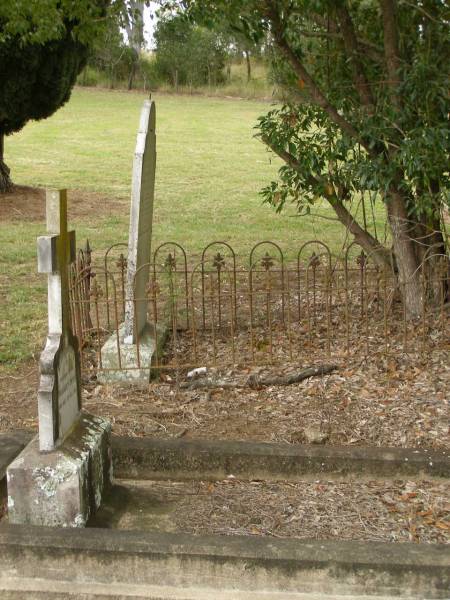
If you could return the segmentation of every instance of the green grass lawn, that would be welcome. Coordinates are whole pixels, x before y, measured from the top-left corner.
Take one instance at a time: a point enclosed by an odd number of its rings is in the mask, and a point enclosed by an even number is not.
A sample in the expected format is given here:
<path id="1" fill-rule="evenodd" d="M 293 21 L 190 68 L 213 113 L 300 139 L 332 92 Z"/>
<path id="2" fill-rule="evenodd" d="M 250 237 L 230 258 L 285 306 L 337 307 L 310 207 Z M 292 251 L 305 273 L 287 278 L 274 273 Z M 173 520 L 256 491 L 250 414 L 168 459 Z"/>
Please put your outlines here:
<path id="1" fill-rule="evenodd" d="M 274 177 L 280 164 L 254 136 L 254 126 L 259 115 L 268 110 L 270 104 L 258 101 L 212 98 L 196 96 L 155 95 L 157 110 L 157 177 L 154 213 L 154 244 L 170 240 L 178 241 L 190 252 L 197 252 L 212 240 L 225 240 L 244 253 L 259 240 L 270 239 L 291 251 L 309 238 L 319 237 L 329 242 L 336 252 L 342 245 L 346 233 L 336 222 L 319 218 L 295 218 L 293 209 L 277 216 L 267 205 L 262 205 L 258 191 Z M 93 247 L 101 250 L 111 243 L 128 240 L 128 208 L 133 152 L 143 94 L 80 88 L 75 90 L 69 103 L 49 119 L 28 125 L 19 133 L 6 140 L 5 156 L 16 184 L 55 187 L 99 192 L 104 195 L 103 205 L 97 207 L 95 216 L 85 215 L 69 225 L 76 228 L 79 241 L 89 236 Z M 0 295 L 2 315 L 0 319 L 0 361 L 11 362 L 24 359 L 42 347 L 45 330 L 45 277 L 36 275 L 35 252 L 36 236 L 44 231 L 43 224 L 15 220 L 0 225 Z M 107 198 L 120 198 L 121 202 L 109 207 Z M 381 211 L 377 216 L 379 230 L 384 229 Z M 331 216 L 326 208 L 321 208 L 322 214 Z"/>

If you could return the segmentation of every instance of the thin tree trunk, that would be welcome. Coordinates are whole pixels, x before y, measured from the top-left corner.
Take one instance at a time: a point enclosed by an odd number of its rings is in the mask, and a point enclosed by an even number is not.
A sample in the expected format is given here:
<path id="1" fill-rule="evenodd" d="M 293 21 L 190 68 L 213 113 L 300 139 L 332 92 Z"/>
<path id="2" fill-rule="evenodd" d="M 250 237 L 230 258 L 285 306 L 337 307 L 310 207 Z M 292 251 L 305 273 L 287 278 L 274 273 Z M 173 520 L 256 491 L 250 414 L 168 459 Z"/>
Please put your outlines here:
<path id="1" fill-rule="evenodd" d="M 252 76 L 251 63 L 250 57 L 250 53 L 248 50 L 244 50 L 245 60 L 246 58 L 247 74 L 247 82 L 250 82 Z"/>
<path id="2" fill-rule="evenodd" d="M 133 64 L 132 63 L 131 68 L 128 81 L 128 91 L 132 90 L 133 86 L 133 83 L 136 70 L 136 64 L 134 61 Z"/>
<path id="3" fill-rule="evenodd" d="M 401 63 L 399 55 L 397 20 L 397 0 L 380 0 L 382 12 L 384 41 L 385 57 L 385 61 L 389 78 L 388 88 L 391 94 L 391 99 L 393 104 L 397 110 L 401 110 L 401 100 L 398 93 L 398 86 L 400 82 L 400 65 Z"/>
<path id="4" fill-rule="evenodd" d="M 5 193 L 11 191 L 12 187 L 12 182 L 10 178 L 10 171 L 9 167 L 5 164 L 4 159 L 4 134 L 0 131 L 0 193 Z"/>
<path id="5" fill-rule="evenodd" d="M 392 256 L 388 249 L 378 242 L 369 232 L 359 225 L 359 224 L 340 200 L 335 197 L 330 197 L 328 200 L 339 220 L 354 237 L 355 242 L 362 248 L 373 261 L 381 267 L 386 267 L 393 268 L 393 263 Z"/>
<path id="6" fill-rule="evenodd" d="M 428 300 L 437 304 L 449 298 L 450 284 L 450 262 L 442 229 L 443 229 L 439 208 L 435 207 L 436 211 L 434 216 L 428 217 L 423 216 L 420 223 L 418 223 L 415 230 L 416 254 L 419 258 L 421 266 L 421 272 L 426 281 L 426 292 Z M 436 195 L 439 193 L 439 187 L 437 183 L 432 182 L 430 187 Z"/>

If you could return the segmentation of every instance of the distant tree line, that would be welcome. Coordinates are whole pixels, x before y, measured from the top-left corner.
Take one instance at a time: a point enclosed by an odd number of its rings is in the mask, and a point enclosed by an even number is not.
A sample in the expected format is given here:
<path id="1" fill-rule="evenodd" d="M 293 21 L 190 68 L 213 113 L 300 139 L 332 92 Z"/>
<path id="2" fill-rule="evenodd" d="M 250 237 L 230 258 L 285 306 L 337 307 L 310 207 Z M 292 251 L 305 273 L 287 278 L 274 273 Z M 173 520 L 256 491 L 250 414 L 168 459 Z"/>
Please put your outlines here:
<path id="1" fill-rule="evenodd" d="M 154 49 L 150 52 L 145 52 L 143 30 L 143 2 L 134 2 L 135 8 L 134 18 L 126 29 L 126 38 L 123 34 L 123 20 L 111 19 L 101 35 L 93 46 L 85 68 L 79 79 L 80 85 L 95 85 L 103 81 L 110 87 L 125 86 L 129 89 L 140 87 L 155 89 L 162 85 L 170 85 L 176 90 L 182 87 L 218 86 L 229 81 L 233 62 L 245 60 L 247 82 L 252 79 L 252 59 L 262 57 L 264 45 L 250 42 L 239 32 L 234 32 L 226 25 L 217 24 L 214 28 L 207 28 L 194 23 L 180 14 L 166 13 L 161 15 L 156 24 L 154 35 Z"/>

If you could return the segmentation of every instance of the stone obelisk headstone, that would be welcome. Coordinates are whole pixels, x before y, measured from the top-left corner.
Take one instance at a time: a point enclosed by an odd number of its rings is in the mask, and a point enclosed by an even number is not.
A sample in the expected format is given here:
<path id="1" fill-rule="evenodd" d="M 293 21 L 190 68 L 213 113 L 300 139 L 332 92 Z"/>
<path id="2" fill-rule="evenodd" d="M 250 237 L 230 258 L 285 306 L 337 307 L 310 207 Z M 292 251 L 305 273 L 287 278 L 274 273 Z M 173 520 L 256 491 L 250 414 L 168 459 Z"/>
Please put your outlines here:
<path id="1" fill-rule="evenodd" d="M 103 492 L 111 480 L 110 424 L 106 420 L 81 411 L 81 376 L 77 341 L 71 329 L 69 297 L 69 266 L 75 256 L 75 233 L 67 231 L 67 203 L 66 192 L 51 190 L 46 194 L 47 235 L 38 238 L 38 272 L 48 274 L 48 331 L 47 340 L 40 362 L 40 381 L 38 393 L 39 435 L 29 444 L 9 467 L 7 472 L 8 490 L 8 513 L 10 522 L 40 525 L 80 527 L 85 525 L 89 517 L 100 504 Z"/>
<path id="2" fill-rule="evenodd" d="M 155 178 L 156 156 L 156 137 L 155 133 L 156 111 L 154 102 L 146 99 L 141 112 L 139 130 L 137 136 L 133 165 L 128 252 L 127 271 L 127 296 L 128 300 L 125 316 L 125 343 L 136 343 L 136 337 L 141 335 L 147 323 L 147 305 L 151 243 Z"/>
<path id="3" fill-rule="evenodd" d="M 151 366 L 153 359 L 163 346 L 167 337 L 167 331 L 164 325 L 148 323 L 147 315 L 149 291 L 148 287 L 151 256 L 151 244 L 156 158 L 156 137 L 155 133 L 156 111 L 154 101 L 146 100 L 142 108 L 133 162 L 129 237 L 128 250 L 125 313 L 124 323 L 118 329 L 118 335 L 113 334 L 102 347 L 102 367 L 97 374 L 100 383 L 148 382 L 151 372 Z M 120 356 L 118 350 L 117 336 L 119 340 Z"/>

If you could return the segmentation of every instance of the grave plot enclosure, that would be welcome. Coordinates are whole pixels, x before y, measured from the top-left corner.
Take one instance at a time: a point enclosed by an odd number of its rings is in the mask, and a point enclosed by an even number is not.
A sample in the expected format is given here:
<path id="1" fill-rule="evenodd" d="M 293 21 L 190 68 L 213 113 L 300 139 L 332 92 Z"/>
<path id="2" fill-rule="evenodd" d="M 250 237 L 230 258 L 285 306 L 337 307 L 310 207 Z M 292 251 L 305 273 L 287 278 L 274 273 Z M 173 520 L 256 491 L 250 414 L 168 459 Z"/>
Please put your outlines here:
<path id="1" fill-rule="evenodd" d="M 324 242 L 312 240 L 286 250 L 273 242 L 265 241 L 254 246 L 246 256 L 238 255 L 228 243 L 212 241 L 200 255 L 192 256 L 179 244 L 172 242 L 162 244 L 154 250 L 150 263 L 142 265 L 150 274 L 144 297 L 135 285 L 127 285 L 126 244 L 114 244 L 103 254 L 88 247 L 80 251 L 71 271 L 71 316 L 74 330 L 80 341 L 82 365 L 84 369 L 104 370 L 102 349 L 105 338 L 117 336 L 118 369 L 141 368 L 138 335 L 136 345 L 137 365 L 128 365 L 120 358 L 119 327 L 126 317 L 128 305 L 148 305 L 147 321 L 156 325 L 164 325 L 169 331 L 169 343 L 154 355 L 151 368 L 156 370 L 191 369 L 197 367 L 224 367 L 294 363 L 301 364 L 350 356 L 364 358 L 410 353 L 423 357 L 448 341 L 448 257 L 441 255 L 429 255 L 423 263 L 419 274 L 422 284 L 422 313 L 419 319 L 408 321 L 401 299 L 403 289 L 409 282 L 399 283 L 390 268 L 380 267 L 354 244 L 350 245 L 340 257 L 334 256 Z M 155 327 L 156 339 L 162 329 Z"/>

